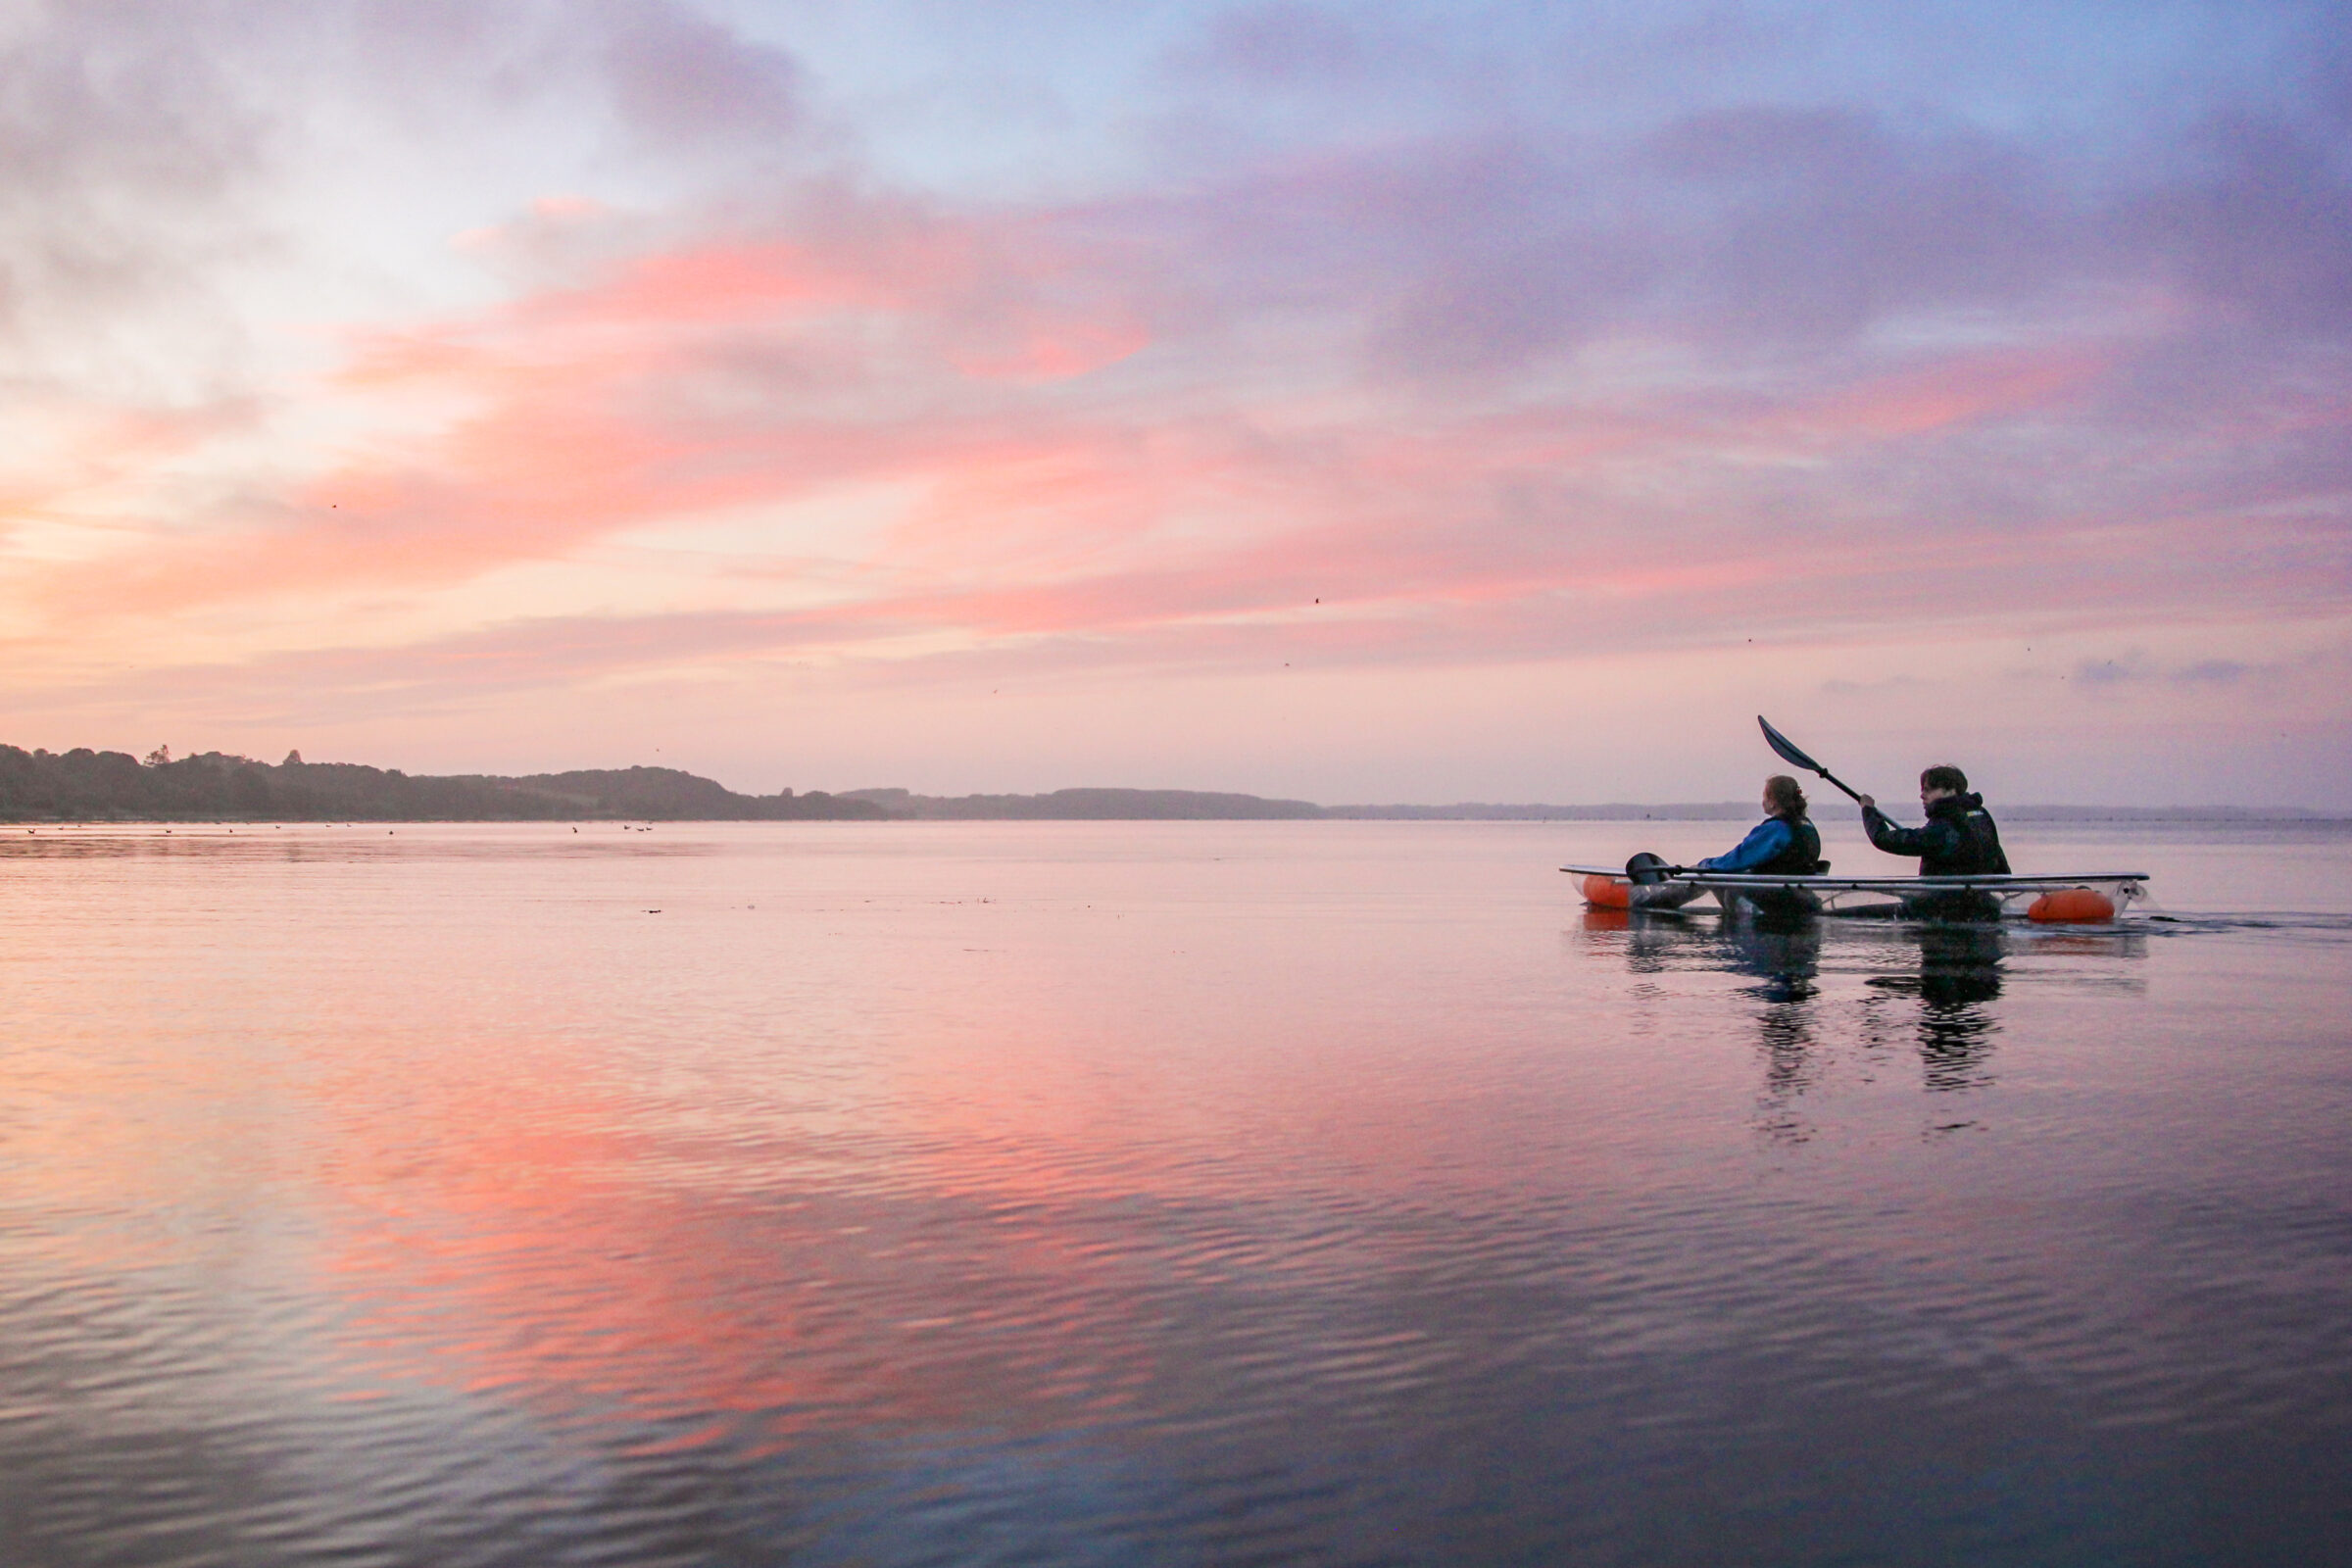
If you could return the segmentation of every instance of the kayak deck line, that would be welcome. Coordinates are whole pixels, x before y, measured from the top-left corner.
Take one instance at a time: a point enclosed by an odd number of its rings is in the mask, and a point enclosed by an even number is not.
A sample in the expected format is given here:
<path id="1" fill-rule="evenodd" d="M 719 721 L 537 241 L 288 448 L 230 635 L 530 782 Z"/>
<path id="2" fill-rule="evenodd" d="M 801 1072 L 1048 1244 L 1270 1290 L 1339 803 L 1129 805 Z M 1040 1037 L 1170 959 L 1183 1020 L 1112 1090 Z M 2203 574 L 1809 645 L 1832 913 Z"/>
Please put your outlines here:
<path id="1" fill-rule="evenodd" d="M 1965 918 L 2016 913 L 2039 922 L 2091 923 L 2113 920 L 2145 893 L 2148 872 L 2034 875 L 2011 873 L 1941 876 L 1815 876 L 1699 871 L 1668 871 L 1660 882 L 1634 884 L 1621 866 L 1566 865 L 1561 871 L 1582 876 L 1584 897 L 1595 907 L 1672 911 L 1710 894 L 1727 913 L 1741 905 L 1794 913 L 1905 913 Z"/>
<path id="2" fill-rule="evenodd" d="M 2090 884 L 2147 882 L 2152 876 L 2145 872 L 2046 875 L 1996 873 L 1933 877 L 1916 875 L 1861 876 L 1803 875 L 1692 871 L 1666 873 L 1668 880 L 1704 885 L 1721 884 L 1732 887 L 1913 891 L 2030 889 L 2062 889 Z M 1623 866 L 1564 865 L 1563 872 L 1627 880 Z"/>

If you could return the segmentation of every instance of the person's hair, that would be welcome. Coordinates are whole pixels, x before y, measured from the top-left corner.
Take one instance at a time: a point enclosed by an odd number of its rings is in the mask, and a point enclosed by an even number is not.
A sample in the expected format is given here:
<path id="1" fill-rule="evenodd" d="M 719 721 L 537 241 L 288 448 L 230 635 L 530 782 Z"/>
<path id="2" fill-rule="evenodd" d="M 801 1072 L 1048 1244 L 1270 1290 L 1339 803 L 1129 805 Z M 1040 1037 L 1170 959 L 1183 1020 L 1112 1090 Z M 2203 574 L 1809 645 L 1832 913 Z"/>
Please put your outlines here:
<path id="1" fill-rule="evenodd" d="M 1797 781 L 1789 775 L 1773 775 L 1765 781 L 1765 795 L 1772 805 L 1776 815 L 1791 821 L 1803 818 L 1807 810 L 1806 799 Z"/>
<path id="2" fill-rule="evenodd" d="M 1919 777 L 1922 789 L 1938 789 L 1949 790 L 1956 794 L 1966 792 L 1968 788 L 1967 777 L 1959 767 L 1947 764 L 1938 764 L 1925 769 Z"/>

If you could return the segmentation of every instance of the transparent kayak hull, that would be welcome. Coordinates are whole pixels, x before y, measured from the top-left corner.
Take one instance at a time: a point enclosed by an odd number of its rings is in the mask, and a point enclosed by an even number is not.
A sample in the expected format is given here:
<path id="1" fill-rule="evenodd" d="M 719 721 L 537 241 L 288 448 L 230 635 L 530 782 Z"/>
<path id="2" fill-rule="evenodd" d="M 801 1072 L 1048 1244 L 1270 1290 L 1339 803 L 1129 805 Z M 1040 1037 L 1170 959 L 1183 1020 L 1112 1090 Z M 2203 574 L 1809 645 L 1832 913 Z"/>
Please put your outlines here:
<path id="1" fill-rule="evenodd" d="M 1585 899 L 1594 906 L 1662 912 L 1686 910 L 1705 900 L 1724 911 L 1957 919 L 2026 918 L 2041 922 L 2091 923 L 2119 918 L 2145 894 L 2146 872 L 2050 876 L 2009 874 L 1945 877 L 1897 876 L 1868 877 L 1759 875 L 1743 873 L 1680 872 L 1654 883 L 1635 884 L 1618 867 L 1571 865 L 1560 869 L 1581 877 Z"/>

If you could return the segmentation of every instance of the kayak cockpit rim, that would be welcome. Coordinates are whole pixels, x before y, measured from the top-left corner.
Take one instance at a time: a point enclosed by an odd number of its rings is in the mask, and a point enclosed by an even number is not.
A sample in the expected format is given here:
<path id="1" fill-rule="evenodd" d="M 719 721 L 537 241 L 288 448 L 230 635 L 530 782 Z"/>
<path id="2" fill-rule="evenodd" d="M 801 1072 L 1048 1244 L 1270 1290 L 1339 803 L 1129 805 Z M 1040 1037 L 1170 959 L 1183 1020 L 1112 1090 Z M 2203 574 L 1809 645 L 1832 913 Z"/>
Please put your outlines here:
<path id="1" fill-rule="evenodd" d="M 1560 869 L 1583 877 L 1586 901 L 1599 907 L 1663 912 L 1677 910 L 1709 894 L 1727 913 L 1749 907 L 1831 914 L 1896 913 L 1934 919 L 1979 919 L 2017 913 L 2034 921 L 2112 922 L 2145 894 L 2146 872 L 2041 875 L 2012 873 L 1937 876 L 1835 876 L 1665 870 L 1659 882 L 1636 884 L 1621 867 L 1569 865 Z"/>
<path id="2" fill-rule="evenodd" d="M 2006 873 L 1943 876 L 1851 876 L 1744 873 L 1669 870 L 1664 879 L 1705 886 L 1720 885 L 1735 887 L 1907 892 L 2034 890 L 2055 891 L 2091 884 L 2143 884 L 2152 878 L 2146 872 L 2053 875 Z M 1627 880 L 1623 866 L 1563 865 L 1562 872 Z"/>

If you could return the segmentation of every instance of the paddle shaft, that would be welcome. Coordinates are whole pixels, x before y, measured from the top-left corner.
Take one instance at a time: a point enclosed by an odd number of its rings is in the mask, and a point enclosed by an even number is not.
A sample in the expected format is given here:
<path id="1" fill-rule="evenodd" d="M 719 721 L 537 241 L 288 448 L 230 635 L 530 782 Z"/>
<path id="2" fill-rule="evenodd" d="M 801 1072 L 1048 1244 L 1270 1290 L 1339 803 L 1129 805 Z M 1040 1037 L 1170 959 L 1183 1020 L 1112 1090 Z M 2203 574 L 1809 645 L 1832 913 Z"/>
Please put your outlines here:
<path id="1" fill-rule="evenodd" d="M 1823 779 L 1837 787 L 1858 803 L 1862 800 L 1860 794 L 1825 768 L 1815 769 Z"/>

